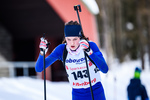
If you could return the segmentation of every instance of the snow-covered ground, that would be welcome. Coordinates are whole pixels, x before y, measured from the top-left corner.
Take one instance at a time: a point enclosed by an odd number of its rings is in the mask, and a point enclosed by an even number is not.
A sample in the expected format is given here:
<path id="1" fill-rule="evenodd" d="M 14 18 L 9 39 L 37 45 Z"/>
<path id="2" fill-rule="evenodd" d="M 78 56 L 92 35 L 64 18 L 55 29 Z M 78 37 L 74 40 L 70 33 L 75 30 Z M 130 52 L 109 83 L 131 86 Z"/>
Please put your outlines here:
<path id="1" fill-rule="evenodd" d="M 112 68 L 108 73 L 107 75 L 102 75 L 102 81 L 105 91 L 107 100 L 127 100 L 127 87 L 129 83 L 131 78 L 133 78 L 134 74 L 134 71 L 136 66 L 140 66 L 141 65 L 139 60 L 135 61 L 131 61 L 125 62 L 121 64 L 116 64 L 116 63 L 112 66 L 111 66 Z M 146 63 L 146 67 L 144 71 L 142 71 L 141 76 L 141 80 L 142 84 L 144 84 L 146 88 L 149 98 L 150 96 L 150 69 L 148 65 L 148 63 Z"/>
<path id="2" fill-rule="evenodd" d="M 35 79 L 27 77 L 20 77 L 16 78 L 0 78 L 0 100 L 44 100 L 44 93 L 43 84 L 43 80 L 39 79 Z M 106 74 L 107 75 L 100 73 L 102 78 L 102 84 L 103 84 L 107 100 L 127 100 L 127 93 L 126 89 L 128 84 L 129 84 L 130 79 L 133 77 L 134 69 L 137 66 L 141 65 L 139 60 L 135 60 L 137 61 L 128 61 L 121 64 L 115 63 L 114 62 L 111 66 L 111 70 Z M 47 100 L 71 100 L 71 88 L 68 82 L 53 82 L 47 81 L 46 85 L 47 89 Z M 142 72 L 141 76 L 141 80 L 142 82 L 145 86 L 147 90 L 149 98 L 150 96 L 150 70 L 148 64 L 149 63 L 146 63 L 146 67 L 144 71 Z"/>

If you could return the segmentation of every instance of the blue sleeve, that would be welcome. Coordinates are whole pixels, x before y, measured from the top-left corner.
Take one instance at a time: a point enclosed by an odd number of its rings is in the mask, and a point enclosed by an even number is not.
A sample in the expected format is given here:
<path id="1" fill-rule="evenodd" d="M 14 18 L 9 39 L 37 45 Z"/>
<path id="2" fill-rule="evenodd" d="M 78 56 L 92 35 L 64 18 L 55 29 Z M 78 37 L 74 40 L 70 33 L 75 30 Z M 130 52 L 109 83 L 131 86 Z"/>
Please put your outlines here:
<path id="1" fill-rule="evenodd" d="M 101 72 L 106 73 L 108 72 L 108 67 L 104 58 L 102 54 L 97 46 L 94 42 L 89 42 L 90 46 L 90 48 L 94 51 L 92 52 L 94 53 L 89 56 L 93 61 L 99 69 Z"/>
<path id="2" fill-rule="evenodd" d="M 52 64 L 57 60 L 61 60 L 61 62 L 63 58 L 62 58 L 65 45 L 66 44 L 61 44 L 59 45 L 54 49 L 50 55 L 45 58 L 45 68 L 46 68 Z M 36 72 L 40 72 L 44 70 L 43 65 L 43 60 L 44 60 L 42 55 L 39 55 L 39 56 L 36 62 L 35 67 Z"/>

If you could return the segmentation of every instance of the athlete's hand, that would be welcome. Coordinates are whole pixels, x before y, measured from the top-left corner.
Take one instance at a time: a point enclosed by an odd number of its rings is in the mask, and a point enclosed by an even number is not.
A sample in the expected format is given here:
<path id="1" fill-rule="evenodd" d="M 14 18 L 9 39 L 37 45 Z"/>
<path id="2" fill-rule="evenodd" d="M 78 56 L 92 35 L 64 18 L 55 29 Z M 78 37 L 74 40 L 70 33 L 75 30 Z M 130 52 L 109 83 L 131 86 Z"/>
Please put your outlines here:
<path id="1" fill-rule="evenodd" d="M 81 48 L 86 51 L 87 54 L 90 55 L 93 53 L 92 49 L 90 49 L 90 46 L 87 40 L 83 39 L 81 39 L 79 43 L 80 44 L 80 48 Z"/>
<path id="2" fill-rule="evenodd" d="M 47 39 L 46 41 L 43 37 L 39 39 L 41 40 L 39 47 L 40 49 L 40 54 L 43 55 L 43 51 L 45 50 L 45 55 L 47 53 L 48 49 L 48 44 Z"/>
<path id="3" fill-rule="evenodd" d="M 81 48 L 85 50 L 89 48 L 89 45 L 88 41 L 84 40 L 86 39 L 81 39 L 79 43 Z"/>

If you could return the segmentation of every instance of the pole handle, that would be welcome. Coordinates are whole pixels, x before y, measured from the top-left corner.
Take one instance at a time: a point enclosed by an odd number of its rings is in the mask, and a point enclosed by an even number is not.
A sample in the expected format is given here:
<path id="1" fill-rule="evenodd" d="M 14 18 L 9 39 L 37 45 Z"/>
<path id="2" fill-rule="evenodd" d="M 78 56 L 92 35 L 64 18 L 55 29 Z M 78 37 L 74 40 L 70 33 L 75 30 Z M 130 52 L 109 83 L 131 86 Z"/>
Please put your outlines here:
<path id="1" fill-rule="evenodd" d="M 81 12 L 81 6 L 79 5 L 75 5 L 74 8 L 75 12 L 76 11 L 80 10 L 78 11 Z"/>

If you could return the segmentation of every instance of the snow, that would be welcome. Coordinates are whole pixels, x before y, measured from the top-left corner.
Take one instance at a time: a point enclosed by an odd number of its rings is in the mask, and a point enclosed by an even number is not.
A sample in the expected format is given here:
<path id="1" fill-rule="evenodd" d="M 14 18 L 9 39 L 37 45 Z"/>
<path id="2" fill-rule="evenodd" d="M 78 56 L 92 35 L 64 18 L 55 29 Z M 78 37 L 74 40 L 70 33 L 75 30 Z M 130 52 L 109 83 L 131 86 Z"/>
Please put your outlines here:
<path id="1" fill-rule="evenodd" d="M 92 13 L 95 15 L 97 15 L 99 12 L 99 8 L 97 2 L 94 0 L 82 0 L 83 2 L 91 12 Z"/>
<path id="2" fill-rule="evenodd" d="M 126 23 L 126 28 L 129 30 L 133 30 L 134 28 L 134 27 L 133 23 L 129 22 Z"/>
<path id="3" fill-rule="evenodd" d="M 127 87 L 129 83 L 131 78 L 133 78 L 135 67 L 139 67 L 141 65 L 140 60 L 136 60 L 138 61 L 128 61 L 121 64 L 114 64 L 112 67 L 114 68 L 110 70 L 107 75 L 102 75 L 102 81 L 104 88 L 107 100 L 127 100 Z M 149 98 L 150 96 L 150 71 L 148 65 L 148 63 L 144 71 L 142 71 L 141 76 L 141 80 L 142 84 L 144 84 L 146 88 Z"/>
<path id="4" fill-rule="evenodd" d="M 123 63 L 120 64 L 115 62 L 111 66 L 111 68 L 107 74 L 99 73 L 101 74 L 102 82 L 102 83 L 104 87 L 106 98 L 108 100 L 127 100 L 127 90 L 126 92 L 127 84 L 128 86 L 130 80 L 133 76 L 134 70 L 136 66 L 140 66 L 141 64 L 139 60 L 135 60 L 137 61 L 127 61 Z M 4 78 L 0 78 L 0 100 L 44 100 L 44 96 L 43 81 L 42 79 L 37 79 L 26 77 L 11 78 L 7 78 L 3 77 Z M 48 81 L 46 82 L 47 94 L 47 100 L 71 100 L 71 88 L 68 82 L 52 82 Z M 141 75 L 141 79 L 142 83 L 145 85 L 149 98 L 150 96 L 150 70 L 148 64 L 148 60 L 145 64 L 146 67 L 144 71 L 142 71 Z"/>
<path id="5" fill-rule="evenodd" d="M 0 81 L 0 100 L 44 100 L 44 93 L 43 86 L 44 88 L 43 80 L 39 79 L 35 79 L 27 77 L 20 77 L 16 78 L 1 78 Z M 71 88 L 68 82 L 52 82 L 48 81 L 46 82 L 47 94 L 47 100 L 71 100 Z M 63 98 L 65 99 L 62 99 Z"/>

